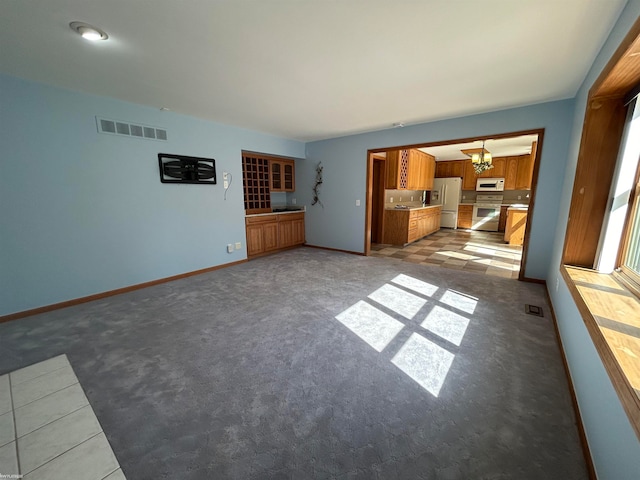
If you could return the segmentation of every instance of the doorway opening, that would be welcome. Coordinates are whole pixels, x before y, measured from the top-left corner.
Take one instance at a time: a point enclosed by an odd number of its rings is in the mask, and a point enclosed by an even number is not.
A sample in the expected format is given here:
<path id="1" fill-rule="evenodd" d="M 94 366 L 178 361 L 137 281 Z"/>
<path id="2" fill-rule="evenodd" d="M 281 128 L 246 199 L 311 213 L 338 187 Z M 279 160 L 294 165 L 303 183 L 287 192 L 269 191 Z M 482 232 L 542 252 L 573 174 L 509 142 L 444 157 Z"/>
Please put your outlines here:
<path id="1" fill-rule="evenodd" d="M 529 240 L 529 224 L 533 214 L 540 156 L 544 129 L 539 129 L 428 143 L 375 149 L 368 152 L 366 217 L 365 226 L 365 255 L 394 258 L 427 265 L 435 265 L 525 280 L 526 259 Z M 474 153 L 489 164 L 482 167 L 471 159 Z"/>

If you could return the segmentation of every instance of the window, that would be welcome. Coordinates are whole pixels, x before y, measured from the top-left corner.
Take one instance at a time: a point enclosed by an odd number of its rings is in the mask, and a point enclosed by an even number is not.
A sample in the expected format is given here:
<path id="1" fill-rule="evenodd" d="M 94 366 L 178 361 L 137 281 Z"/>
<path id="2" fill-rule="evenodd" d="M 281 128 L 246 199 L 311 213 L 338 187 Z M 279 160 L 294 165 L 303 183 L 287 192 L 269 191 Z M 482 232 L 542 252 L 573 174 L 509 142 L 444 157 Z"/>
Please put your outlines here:
<path id="1" fill-rule="evenodd" d="M 627 101 L 638 93 L 637 87 L 640 83 L 640 56 L 635 53 L 640 46 L 640 19 L 638 19 L 589 91 L 577 164 L 560 271 L 566 283 L 633 428 L 640 440 L 640 334 L 640 280 L 640 189 L 639 185 L 640 127 L 640 109 Z"/>
<path id="2" fill-rule="evenodd" d="M 622 254 L 619 269 L 623 281 L 633 290 L 636 295 L 640 296 L 640 161 L 637 166 L 635 180 L 630 193 L 628 223 L 627 221 L 625 240 L 622 246 Z"/>

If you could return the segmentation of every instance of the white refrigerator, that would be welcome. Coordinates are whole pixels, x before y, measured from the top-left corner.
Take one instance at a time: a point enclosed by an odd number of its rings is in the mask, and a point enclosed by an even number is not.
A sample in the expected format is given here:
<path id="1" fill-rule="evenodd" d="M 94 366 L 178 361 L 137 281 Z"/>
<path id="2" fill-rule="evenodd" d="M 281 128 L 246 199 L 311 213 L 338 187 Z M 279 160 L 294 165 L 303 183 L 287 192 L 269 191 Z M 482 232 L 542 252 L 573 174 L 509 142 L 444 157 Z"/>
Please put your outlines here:
<path id="1" fill-rule="evenodd" d="M 438 178 L 434 179 L 434 185 L 431 194 L 430 205 L 442 205 L 441 227 L 450 228 L 457 228 L 458 205 L 460 204 L 462 192 L 461 184 L 463 180 L 459 177 L 454 177 L 450 178 Z"/>

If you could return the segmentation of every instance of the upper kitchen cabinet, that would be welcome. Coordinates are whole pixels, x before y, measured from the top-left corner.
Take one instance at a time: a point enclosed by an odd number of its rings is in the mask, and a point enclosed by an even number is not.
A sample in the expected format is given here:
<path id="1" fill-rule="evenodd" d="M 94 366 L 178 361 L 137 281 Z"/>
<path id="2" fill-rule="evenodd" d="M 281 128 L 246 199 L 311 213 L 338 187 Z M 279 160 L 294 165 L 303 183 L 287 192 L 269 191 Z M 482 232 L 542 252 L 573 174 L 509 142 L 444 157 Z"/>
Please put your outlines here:
<path id="1" fill-rule="evenodd" d="M 530 155 L 523 155 L 519 157 L 515 189 L 518 190 L 531 190 L 534 164 L 537 151 L 537 142 L 532 142 L 532 151 Z"/>
<path id="2" fill-rule="evenodd" d="M 505 180 L 505 190 L 515 190 L 516 188 L 517 174 L 518 170 L 519 156 L 512 156 L 506 157 Z"/>
<path id="3" fill-rule="evenodd" d="M 407 185 L 409 169 L 409 150 L 387 150 L 386 165 L 387 172 L 386 185 L 386 189 L 407 189 Z"/>
<path id="4" fill-rule="evenodd" d="M 270 190 L 273 192 L 291 192 L 295 191 L 295 164 L 293 160 L 277 159 L 279 160 L 271 159 L 270 162 Z"/>
<path id="5" fill-rule="evenodd" d="M 464 160 L 455 160 L 453 161 L 440 161 L 436 162 L 435 178 L 464 177 Z"/>
<path id="6" fill-rule="evenodd" d="M 432 156 L 418 150 L 404 150 L 393 150 L 387 151 L 387 174 L 386 189 L 393 189 L 424 190 L 431 190 L 433 187 L 433 180 L 435 173 L 435 158 Z"/>
<path id="7" fill-rule="evenodd" d="M 505 178 L 505 172 L 506 164 L 505 157 L 494 157 L 492 161 L 493 168 L 485 171 L 481 174 L 476 176 L 478 178 Z"/>

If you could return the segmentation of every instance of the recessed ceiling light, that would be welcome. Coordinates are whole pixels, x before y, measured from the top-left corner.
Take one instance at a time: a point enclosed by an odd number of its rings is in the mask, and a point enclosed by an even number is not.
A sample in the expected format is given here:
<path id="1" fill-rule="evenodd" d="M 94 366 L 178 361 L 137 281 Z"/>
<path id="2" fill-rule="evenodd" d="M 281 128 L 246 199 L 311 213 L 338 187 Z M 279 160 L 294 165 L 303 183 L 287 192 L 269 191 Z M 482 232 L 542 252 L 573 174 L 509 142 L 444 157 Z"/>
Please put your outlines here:
<path id="1" fill-rule="evenodd" d="M 80 35 L 85 39 L 90 41 L 105 40 L 109 38 L 107 34 L 103 31 L 97 28 L 83 22 L 71 22 L 69 25 L 71 29 Z"/>

